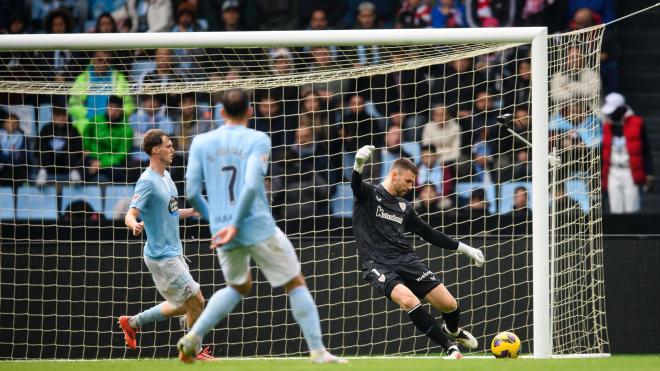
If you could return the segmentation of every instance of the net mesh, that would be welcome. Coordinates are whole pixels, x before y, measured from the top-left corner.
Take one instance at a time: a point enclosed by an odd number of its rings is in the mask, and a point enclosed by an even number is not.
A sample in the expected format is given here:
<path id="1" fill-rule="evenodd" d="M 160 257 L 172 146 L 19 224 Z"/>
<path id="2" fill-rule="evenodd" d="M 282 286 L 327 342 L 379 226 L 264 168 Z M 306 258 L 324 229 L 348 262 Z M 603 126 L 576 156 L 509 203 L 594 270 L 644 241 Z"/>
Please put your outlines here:
<path id="1" fill-rule="evenodd" d="M 488 351 L 491 337 L 502 330 L 514 331 L 523 341 L 523 352 L 532 352 L 532 335 L 531 148 L 495 122 L 498 115 L 512 113 L 511 130 L 531 141 L 530 44 L 482 44 L 442 45 L 275 48 L 156 49 L 150 50 L 0 52 L 0 102 L 4 117 L 1 132 L 0 249 L 0 358 L 66 358 L 157 357 L 177 355 L 174 345 L 184 331 L 175 319 L 140 328 L 137 352 L 127 350 L 115 321 L 119 315 L 138 313 L 162 301 L 141 258 L 142 240 L 130 236 L 122 222 L 137 179 L 149 162 L 140 149 L 143 134 L 150 128 L 161 128 L 170 134 L 178 152 L 170 170 L 181 197 L 184 193 L 183 174 L 192 137 L 222 125 L 220 96 L 226 88 L 241 87 L 250 91 L 255 114 L 247 126 L 269 133 L 273 148 L 267 182 L 275 218 L 294 243 L 309 286 L 319 308 L 327 347 L 345 355 L 426 354 L 441 350 L 417 332 L 403 312 L 376 293 L 361 279 L 351 227 L 352 197 L 349 183 L 355 151 L 365 143 L 378 147 L 364 174 L 373 182 L 382 181 L 394 159 L 405 155 L 421 168 L 414 197 L 417 212 L 435 228 L 483 250 L 488 262 L 483 269 L 473 268 L 463 256 L 428 245 L 416 237 L 417 252 L 457 298 L 462 310 L 462 323 L 480 340 L 479 351 Z M 600 28 L 549 37 L 549 145 L 562 162 L 550 171 L 550 199 L 553 353 L 606 353 L 608 346 L 604 312 L 598 114 Z M 288 310 L 284 290 L 271 288 L 259 271 L 254 271 L 254 291 L 205 339 L 219 356 L 297 356 L 306 352 L 304 341 Z M 190 218 L 180 224 L 191 271 L 207 298 L 224 284 L 217 261 L 208 250 L 208 224 Z M 187 207 L 182 196 L 178 207 Z"/>

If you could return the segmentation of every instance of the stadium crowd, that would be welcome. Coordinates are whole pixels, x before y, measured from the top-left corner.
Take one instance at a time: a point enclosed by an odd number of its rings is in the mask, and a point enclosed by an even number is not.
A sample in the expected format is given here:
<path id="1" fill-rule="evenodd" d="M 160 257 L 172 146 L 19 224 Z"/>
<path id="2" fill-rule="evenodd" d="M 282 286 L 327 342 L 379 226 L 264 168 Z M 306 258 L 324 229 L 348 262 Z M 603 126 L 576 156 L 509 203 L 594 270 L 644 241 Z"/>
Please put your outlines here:
<path id="1" fill-rule="evenodd" d="M 373 164 L 365 173 L 375 180 L 383 179 L 391 163 L 401 155 L 413 159 L 420 168 L 416 200 L 422 214 L 458 210 L 472 220 L 493 214 L 530 216 L 528 199 L 531 171 L 531 150 L 494 122 L 501 113 L 513 113 L 513 130 L 525 137 L 530 137 L 530 63 L 525 46 L 422 68 L 360 78 L 253 91 L 254 113 L 250 126 L 271 136 L 273 150 L 269 181 L 276 218 L 292 219 L 310 215 L 341 214 L 332 204 L 347 187 L 356 150 L 367 143 L 377 147 Z M 219 54 L 224 51 L 173 49 L 80 52 L 67 50 L 36 52 L 0 51 L 0 75 L 3 80 L 39 79 L 71 83 L 71 91 L 65 95 L 7 93 L 0 97 L 2 120 L 0 131 L 0 185 L 16 189 L 25 183 L 43 185 L 54 181 L 133 184 L 149 160 L 139 147 L 145 131 L 159 127 L 171 135 L 178 153 L 170 172 L 182 195 L 187 152 L 194 136 L 222 125 L 220 92 L 169 94 L 130 90 L 132 86 L 156 86 L 195 80 L 190 71 L 209 71 L 205 75 L 229 80 L 247 76 L 251 68 L 265 67 L 274 75 L 289 71 L 312 72 L 336 67 L 348 53 L 355 65 L 377 64 L 404 56 L 385 52 L 373 46 L 358 46 L 349 50 L 341 47 L 281 48 L 254 51 L 268 56 L 267 66 L 258 66 L 259 61 L 232 60 L 230 53 L 221 61 L 198 56 Z M 0 3 L 0 29 L 7 34 L 40 33 L 188 32 L 203 31 L 369 29 L 386 28 L 548 26 L 551 33 L 581 29 L 615 19 L 612 0 L 545 1 L 541 0 L 370 0 L 261 0 L 249 1 L 227 0 L 32 0 Z M 554 143 L 581 153 L 565 154 L 573 160 L 603 146 L 600 133 L 589 129 L 601 125 L 600 107 L 589 107 L 583 103 L 600 91 L 603 95 L 619 91 L 618 47 L 614 39 L 606 37 L 601 55 L 584 55 L 580 44 L 568 49 L 564 65 L 550 82 L 551 105 L 560 108 L 551 113 L 550 133 Z M 640 133 L 635 139 L 640 139 L 639 165 L 631 160 L 635 187 L 646 183 L 652 171 L 648 143 Z M 561 206 L 580 213 L 589 211 L 589 201 L 577 197 Z M 87 94 L 89 84 L 111 83 L 115 95 Z M 510 206 L 497 205 L 494 200 L 503 198 L 502 182 L 510 182 Z M 593 58 L 600 58 L 600 81 Z M 608 145 L 617 145 L 609 130 Z M 37 60 L 48 63 L 47 74 Z"/>

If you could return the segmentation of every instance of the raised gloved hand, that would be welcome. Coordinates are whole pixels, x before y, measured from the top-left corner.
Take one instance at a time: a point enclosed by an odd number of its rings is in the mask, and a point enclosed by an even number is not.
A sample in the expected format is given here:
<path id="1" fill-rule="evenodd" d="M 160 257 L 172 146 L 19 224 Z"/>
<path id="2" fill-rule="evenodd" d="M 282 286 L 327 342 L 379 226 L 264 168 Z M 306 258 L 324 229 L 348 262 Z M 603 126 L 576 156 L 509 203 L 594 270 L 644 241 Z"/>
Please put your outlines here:
<path id="1" fill-rule="evenodd" d="M 362 173 L 363 168 L 366 161 L 370 158 L 371 154 L 375 149 L 375 146 L 371 145 L 365 145 L 358 150 L 355 157 L 354 168 L 358 173 Z"/>

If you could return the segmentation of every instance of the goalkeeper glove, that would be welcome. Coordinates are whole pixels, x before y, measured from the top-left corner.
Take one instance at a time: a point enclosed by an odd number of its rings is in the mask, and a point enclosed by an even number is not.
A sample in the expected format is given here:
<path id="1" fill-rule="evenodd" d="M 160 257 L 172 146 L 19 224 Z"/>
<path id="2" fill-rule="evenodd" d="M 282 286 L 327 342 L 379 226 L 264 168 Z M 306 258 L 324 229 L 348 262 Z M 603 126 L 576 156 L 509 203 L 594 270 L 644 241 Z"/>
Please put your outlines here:
<path id="1" fill-rule="evenodd" d="M 479 250 L 471 247 L 459 241 L 459 245 L 457 251 L 467 256 L 472 259 L 477 267 L 481 267 L 485 263 L 485 259 L 482 252 Z"/>
<path id="2" fill-rule="evenodd" d="M 372 145 L 365 145 L 358 150 L 355 157 L 354 168 L 358 173 L 362 173 L 363 168 L 366 160 L 370 158 L 372 152 L 376 147 Z"/>

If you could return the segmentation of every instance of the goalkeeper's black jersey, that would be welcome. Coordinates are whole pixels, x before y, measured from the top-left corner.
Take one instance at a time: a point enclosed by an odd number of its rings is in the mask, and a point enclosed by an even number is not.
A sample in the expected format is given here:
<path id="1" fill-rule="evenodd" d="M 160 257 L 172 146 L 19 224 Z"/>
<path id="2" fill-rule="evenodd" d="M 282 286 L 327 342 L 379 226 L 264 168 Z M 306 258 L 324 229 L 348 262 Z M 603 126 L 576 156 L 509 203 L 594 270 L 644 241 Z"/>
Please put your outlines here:
<path id="1" fill-rule="evenodd" d="M 410 239 L 405 236 L 405 232 L 412 232 L 422 237 L 427 241 L 437 246 L 454 250 L 458 247 L 458 242 L 433 229 L 419 218 L 410 202 L 400 197 L 393 196 L 381 185 L 376 186 L 362 181 L 362 175 L 354 170 L 351 185 L 354 194 L 353 225 L 361 266 L 366 267 L 369 261 L 389 265 L 403 264 L 418 259 L 415 254 Z"/>

